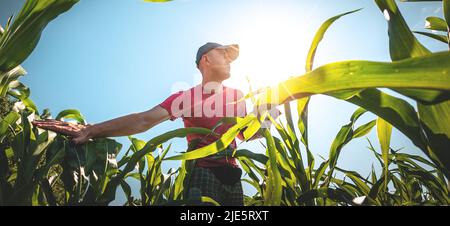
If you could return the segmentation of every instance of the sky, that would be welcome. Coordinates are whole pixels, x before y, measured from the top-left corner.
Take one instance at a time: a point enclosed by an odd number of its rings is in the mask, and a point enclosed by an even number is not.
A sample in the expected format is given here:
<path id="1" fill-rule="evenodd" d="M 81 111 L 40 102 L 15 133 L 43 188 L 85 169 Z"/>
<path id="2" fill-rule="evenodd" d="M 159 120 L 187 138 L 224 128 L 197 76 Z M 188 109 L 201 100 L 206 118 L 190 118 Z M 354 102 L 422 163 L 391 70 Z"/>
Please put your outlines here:
<path id="1" fill-rule="evenodd" d="M 314 64 L 314 68 L 328 63 L 346 60 L 390 61 L 386 20 L 374 1 L 364 0 L 318 0 L 314 1 L 296 0 L 269 1 L 265 0 L 216 0 L 212 1 L 190 0 L 177 0 L 167 3 L 146 3 L 142 0 L 82 0 L 70 10 L 60 16 L 46 27 L 36 48 L 22 65 L 29 73 L 19 80 L 31 88 L 31 96 L 41 112 L 44 108 L 49 108 L 54 117 L 63 109 L 79 109 L 89 123 L 94 124 L 132 113 L 145 111 L 160 103 L 173 92 L 189 88 L 201 82 L 201 75 L 195 65 L 195 56 L 199 47 L 207 42 L 216 42 L 224 44 L 240 44 L 240 56 L 231 66 L 231 78 L 224 84 L 248 92 L 247 77 L 251 81 L 253 88 L 275 85 L 287 78 L 304 74 L 306 56 L 315 33 L 324 21 L 338 14 L 361 8 L 361 11 L 342 17 L 329 28 L 317 51 Z M 316 158 L 316 167 L 321 163 L 321 156 L 327 159 L 331 143 L 341 127 L 349 122 L 350 116 L 358 107 L 349 103 L 322 95 L 312 96 L 309 108 L 309 136 L 310 148 Z M 364 177 L 370 173 L 372 164 L 380 169 L 368 148 L 368 138 L 380 153 L 375 128 L 366 137 L 354 140 L 344 147 L 338 162 L 339 167 L 360 172 Z M 443 17 L 441 2 L 411 3 L 396 2 L 412 30 L 424 31 L 425 18 L 429 16 Z M 165 122 L 134 137 L 147 141 L 160 134 L 183 126 L 181 119 Z M 18 13 L 25 0 L 0 0 L 0 24 L 5 26 L 8 16 Z M 404 152 L 424 156 L 403 134 L 394 129 L 390 145 L 394 149 L 404 148 Z M 417 35 L 418 39 L 433 52 L 447 50 L 445 44 Z M 172 148 L 168 155 L 174 155 L 186 149 L 186 140 L 181 138 L 172 140 Z M 264 154 L 264 149 L 257 140 L 240 144 L 238 148 L 245 148 Z M 180 166 L 180 161 L 165 161 L 162 167 L 164 172 Z M 377 117 L 367 112 L 357 121 L 356 126 L 364 124 Z M 117 198 L 111 205 L 121 205 L 127 200 L 118 188 Z M 124 145 L 122 154 L 130 144 L 126 136 L 115 139 Z M 244 194 L 253 195 L 256 190 L 244 182 Z M 130 180 L 134 195 L 138 197 L 138 181 Z M 395 96 L 400 95 L 386 91 Z M 414 106 L 414 101 L 408 100 Z"/>

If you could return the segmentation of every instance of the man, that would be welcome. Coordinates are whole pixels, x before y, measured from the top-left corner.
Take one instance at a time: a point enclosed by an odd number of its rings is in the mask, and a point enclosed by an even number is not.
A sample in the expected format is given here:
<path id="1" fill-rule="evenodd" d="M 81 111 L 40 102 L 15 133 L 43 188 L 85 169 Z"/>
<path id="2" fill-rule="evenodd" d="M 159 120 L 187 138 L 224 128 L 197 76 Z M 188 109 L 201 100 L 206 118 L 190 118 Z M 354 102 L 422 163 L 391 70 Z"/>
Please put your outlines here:
<path id="1" fill-rule="evenodd" d="M 237 102 L 243 95 L 242 91 L 223 86 L 222 82 L 230 77 L 230 63 L 239 56 L 239 45 L 222 45 L 215 43 L 207 43 L 198 49 L 196 60 L 197 67 L 202 75 L 202 84 L 194 87 L 189 90 L 176 93 L 172 95 L 160 104 L 145 112 L 131 114 L 93 125 L 77 125 L 54 120 L 38 121 L 32 122 L 35 126 L 71 136 L 74 144 L 82 144 L 92 138 L 126 136 L 143 132 L 168 119 L 173 120 L 181 116 L 185 127 L 200 127 L 213 129 L 216 134 L 223 135 L 232 125 L 219 123 L 223 117 L 242 117 L 246 115 L 245 102 Z M 215 155 L 196 160 L 187 195 L 191 198 L 206 196 L 211 198 L 223 205 L 243 205 L 243 192 L 240 178 L 242 172 L 232 156 Z M 199 148 L 215 142 L 220 136 L 194 134 L 186 137 L 191 148 Z M 236 148 L 236 143 L 234 140 L 228 149 L 232 150 Z"/>

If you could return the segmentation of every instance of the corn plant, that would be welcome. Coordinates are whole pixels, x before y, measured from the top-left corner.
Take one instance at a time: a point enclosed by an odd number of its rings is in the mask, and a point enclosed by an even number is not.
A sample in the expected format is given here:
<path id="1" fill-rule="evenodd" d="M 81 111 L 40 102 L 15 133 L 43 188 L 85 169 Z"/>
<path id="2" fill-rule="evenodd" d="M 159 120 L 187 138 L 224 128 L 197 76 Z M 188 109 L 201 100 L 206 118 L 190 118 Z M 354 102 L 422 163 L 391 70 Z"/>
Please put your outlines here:
<path id="1" fill-rule="evenodd" d="M 316 36 L 308 56 L 307 71 L 306 75 L 293 77 L 276 86 L 264 91 L 257 101 L 256 106 L 278 105 L 294 99 L 300 99 L 298 105 L 300 120 L 299 126 L 302 136 L 301 141 L 307 146 L 306 112 L 309 99 L 304 99 L 314 94 L 325 94 L 357 105 L 363 108 L 352 119 L 356 119 L 361 112 L 369 111 L 378 116 L 377 127 L 385 164 L 384 171 L 384 177 L 388 175 L 387 165 L 389 160 L 388 155 L 391 125 L 403 133 L 433 161 L 439 169 L 448 179 L 450 166 L 448 162 L 448 152 L 444 150 L 450 146 L 448 128 L 449 123 L 445 123 L 449 115 L 447 107 L 450 87 L 449 73 L 450 57 L 449 52 L 431 53 L 422 46 L 412 34 L 405 22 L 394 1 L 387 0 L 383 1 L 375 1 L 384 14 L 388 16 L 391 57 L 395 62 L 346 61 L 328 64 L 312 70 L 312 64 L 315 51 L 327 27 L 340 16 L 327 20 Z M 186 160 L 199 158 L 222 151 L 240 131 L 244 130 L 247 139 L 254 135 L 260 127 L 259 118 L 251 114 L 241 120 L 233 127 L 218 141 L 206 147 L 187 153 L 169 158 L 169 160 L 182 159 Z M 283 159 L 277 156 L 276 151 L 281 152 L 283 147 L 276 148 L 277 141 L 266 130 L 265 135 L 267 143 L 268 162 L 266 166 L 268 177 L 264 188 L 265 192 L 264 204 L 276 205 L 281 203 L 282 190 L 279 184 L 282 170 L 275 166 L 282 163 Z M 352 124 L 342 128 L 332 145 L 332 149 L 330 153 L 328 178 L 325 185 L 329 185 L 340 147 L 353 137 L 353 133 L 367 132 L 368 128 L 374 125 L 373 120 L 359 130 L 351 131 Z M 307 172 L 299 160 L 294 171 L 298 171 L 301 191 L 308 191 L 308 176 L 312 170 L 312 166 Z M 418 112 L 408 103 L 400 98 L 393 97 L 377 89 L 377 87 L 386 87 L 413 99 L 417 101 Z M 293 124 L 288 110 L 288 125 L 287 132 L 282 132 L 292 136 L 287 146 L 296 152 L 291 157 L 299 154 L 299 150 L 295 150 L 298 145 L 298 139 L 294 139 Z M 313 159 L 309 155 L 308 164 L 313 165 Z M 443 1 L 446 8 L 447 1 Z M 246 98 L 252 97 L 250 93 Z"/>
<path id="2" fill-rule="evenodd" d="M 366 179 L 356 172 L 346 170 L 336 167 L 337 170 L 345 174 L 344 180 L 333 179 L 333 184 L 343 190 L 359 205 L 448 205 L 450 200 L 448 188 L 448 182 L 442 173 L 435 164 L 419 156 L 402 153 L 398 150 L 390 149 L 388 156 L 389 162 L 387 174 L 383 173 L 378 177 L 373 169 L 371 173 Z M 378 153 L 368 139 L 369 145 L 369 149 L 373 152 L 381 167 L 385 168 L 385 162 L 382 158 L 382 154 Z M 345 178 L 349 178 L 353 183 L 345 183 Z"/>
<path id="3" fill-rule="evenodd" d="M 264 155 L 241 149 L 232 152 L 250 179 L 243 179 L 258 191 L 253 197 L 245 197 L 245 205 L 448 205 L 450 201 L 448 181 L 450 177 L 449 130 L 450 52 L 431 53 L 413 36 L 394 0 L 374 0 L 388 23 L 389 47 L 392 62 L 346 61 L 333 63 L 314 68 L 315 53 L 328 28 L 341 17 L 360 11 L 355 10 L 340 14 L 325 21 L 316 33 L 307 56 L 304 75 L 292 77 L 276 86 L 252 92 L 245 97 L 253 100 L 256 111 L 243 118 L 225 118 L 219 123 L 230 123 L 234 124 L 218 141 L 194 151 L 190 148 L 178 155 L 166 157 L 172 146 L 164 144 L 176 137 L 184 137 L 189 134 L 214 134 L 214 129 L 197 128 L 177 129 L 152 138 L 147 142 L 129 136 L 131 144 L 122 159 L 115 161 L 122 145 L 109 138 L 95 139 L 82 146 L 72 146 L 67 137 L 33 127 L 29 120 L 50 118 L 47 108 L 41 115 L 30 97 L 30 89 L 17 79 L 26 73 L 20 65 L 34 49 L 45 26 L 59 15 L 72 7 L 78 0 L 28 0 L 14 21 L 11 17 L 4 28 L 0 29 L 0 96 L 17 100 L 13 111 L 5 112 L 0 122 L 0 205 L 107 205 L 114 200 L 117 189 L 121 187 L 127 198 L 125 205 L 186 205 L 206 202 L 218 205 L 215 201 L 203 196 L 198 200 L 187 199 L 186 190 L 193 164 L 196 159 L 223 151 L 241 132 L 247 141 L 257 133 L 262 134 L 265 142 L 261 142 L 266 150 Z M 314 157 L 308 141 L 308 107 L 311 95 L 324 94 L 359 106 L 350 117 L 349 123 L 342 126 L 331 145 L 328 158 L 319 163 Z M 338 159 L 346 144 L 369 133 L 375 126 L 381 149 L 377 152 L 369 141 L 370 148 L 383 171 L 377 174 L 373 168 L 370 176 L 364 177 L 357 172 L 339 168 Z M 426 28 L 444 33 L 438 34 L 415 32 L 448 43 L 450 13 L 449 0 L 443 0 L 444 18 L 428 17 Z M 409 138 L 429 159 L 403 153 L 390 147 L 391 132 L 394 127 Z M 70 108 L 57 114 L 56 120 L 73 120 L 81 124 L 87 123 L 79 111 Z M 272 106 L 284 104 L 286 124 L 271 117 L 268 111 Z M 418 111 L 403 99 L 389 95 L 377 88 L 388 88 L 416 101 Z M 161 169 L 164 160 L 183 160 L 180 168 L 163 173 Z M 139 198 L 133 197 L 127 179 L 137 179 L 140 183 Z M 378 116 L 356 128 L 356 121 L 368 111 Z M 272 122 L 279 136 L 272 135 L 270 130 L 262 127 L 262 122 L 267 119 Z M 296 101 L 298 122 L 294 124 L 290 101 Z M 336 172 L 343 173 L 344 179 L 337 178 Z"/>

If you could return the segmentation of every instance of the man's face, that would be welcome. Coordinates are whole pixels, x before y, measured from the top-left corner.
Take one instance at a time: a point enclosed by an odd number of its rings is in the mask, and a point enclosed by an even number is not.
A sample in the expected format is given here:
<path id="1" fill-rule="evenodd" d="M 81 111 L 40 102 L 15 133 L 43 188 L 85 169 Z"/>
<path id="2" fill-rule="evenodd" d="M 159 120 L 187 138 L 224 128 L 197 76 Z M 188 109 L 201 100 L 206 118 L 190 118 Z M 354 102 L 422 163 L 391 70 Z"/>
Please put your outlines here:
<path id="1" fill-rule="evenodd" d="M 207 58 L 209 63 L 207 64 L 213 75 L 218 80 L 223 80 L 221 81 L 228 79 L 230 76 L 230 65 L 231 61 L 227 54 L 226 50 L 217 48 L 208 52 L 206 55 Z"/>

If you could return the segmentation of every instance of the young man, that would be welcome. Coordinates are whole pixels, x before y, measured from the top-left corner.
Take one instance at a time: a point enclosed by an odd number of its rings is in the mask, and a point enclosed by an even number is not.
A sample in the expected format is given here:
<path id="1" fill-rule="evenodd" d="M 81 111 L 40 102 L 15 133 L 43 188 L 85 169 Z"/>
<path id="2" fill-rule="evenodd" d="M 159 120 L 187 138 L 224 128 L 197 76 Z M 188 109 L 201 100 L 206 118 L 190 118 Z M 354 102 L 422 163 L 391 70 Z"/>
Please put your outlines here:
<path id="1" fill-rule="evenodd" d="M 35 126 L 71 136 L 73 144 L 81 144 L 87 142 L 90 138 L 125 136 L 143 132 L 168 119 L 173 120 L 181 116 L 185 127 L 200 127 L 212 129 L 220 136 L 206 135 L 188 135 L 187 140 L 191 148 L 199 148 L 214 142 L 232 126 L 228 124 L 218 124 L 223 117 L 242 117 L 246 116 L 245 102 L 237 102 L 243 95 L 242 91 L 223 86 L 222 82 L 230 77 L 230 63 L 239 56 L 239 45 L 222 45 L 215 43 L 207 43 L 198 49 L 196 60 L 197 67 L 202 75 L 202 83 L 188 90 L 173 94 L 160 104 L 145 112 L 131 114 L 93 125 L 76 125 L 55 120 L 33 121 Z M 223 205 L 243 205 L 243 192 L 240 178 L 242 173 L 233 157 L 220 154 L 196 160 L 188 190 L 188 197 L 193 198 L 203 196 L 209 197 Z M 236 143 L 234 140 L 228 148 L 232 150 L 236 148 Z"/>

